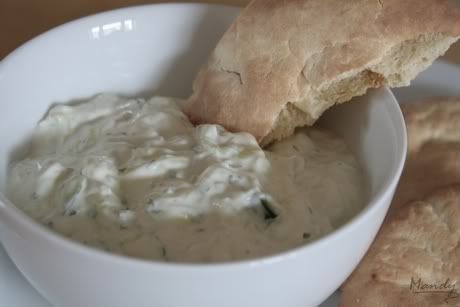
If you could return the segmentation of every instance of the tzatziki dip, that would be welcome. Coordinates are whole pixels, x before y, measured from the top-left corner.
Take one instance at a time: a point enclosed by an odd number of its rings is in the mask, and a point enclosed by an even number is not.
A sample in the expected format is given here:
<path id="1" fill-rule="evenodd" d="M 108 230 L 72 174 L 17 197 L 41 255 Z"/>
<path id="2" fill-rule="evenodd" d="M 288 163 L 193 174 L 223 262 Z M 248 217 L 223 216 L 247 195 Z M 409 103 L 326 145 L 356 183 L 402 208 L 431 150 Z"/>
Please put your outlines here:
<path id="1" fill-rule="evenodd" d="M 331 132 L 313 128 L 299 130 L 295 135 L 264 150 L 260 148 L 254 137 L 245 133 L 231 133 L 217 125 L 202 125 L 194 127 L 180 108 L 181 101 L 173 98 L 130 99 L 108 94 L 101 94 L 83 103 L 53 106 L 39 123 L 32 136 L 30 149 L 24 159 L 10 163 L 8 193 L 12 202 L 45 226 L 65 236 L 86 245 L 127 256 L 164 261 L 202 263 L 241 260 L 270 255 L 304 245 L 325 235 L 347 222 L 363 208 L 365 195 L 363 171 L 345 143 Z"/>

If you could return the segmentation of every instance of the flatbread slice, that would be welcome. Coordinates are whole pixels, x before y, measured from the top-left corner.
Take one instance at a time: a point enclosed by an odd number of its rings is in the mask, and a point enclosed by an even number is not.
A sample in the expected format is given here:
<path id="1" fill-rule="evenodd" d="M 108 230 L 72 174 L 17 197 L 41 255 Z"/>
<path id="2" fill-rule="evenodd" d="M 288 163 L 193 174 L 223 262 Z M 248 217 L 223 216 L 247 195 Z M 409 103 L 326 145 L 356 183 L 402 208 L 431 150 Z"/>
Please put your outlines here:
<path id="1" fill-rule="evenodd" d="M 415 307 L 460 306 L 460 185 L 456 185 L 441 188 L 425 198 L 414 201 L 402 207 L 393 217 L 384 224 L 379 234 L 368 253 L 357 269 L 343 286 L 340 307 L 387 307 Z"/>
<path id="2" fill-rule="evenodd" d="M 406 86 L 418 73 L 426 68 L 452 44 L 460 37 L 460 10 L 445 0 L 432 0 L 428 1 L 412 0 L 254 0 L 244 9 L 221 39 L 206 64 L 197 75 L 193 87 L 193 93 L 184 106 L 184 111 L 195 124 L 210 123 L 222 125 L 231 131 L 244 131 L 253 134 L 262 145 L 290 136 L 296 127 L 313 124 L 325 110 L 338 103 L 349 101 L 352 97 L 364 94 L 367 89 L 387 85 L 391 87 Z"/>
<path id="3" fill-rule="evenodd" d="M 453 183 L 460 182 L 460 97 L 434 97 L 422 101 L 401 106 L 406 123 L 408 134 L 408 154 L 404 170 L 392 204 L 390 208 L 390 214 L 409 201 L 422 197 L 442 186 Z"/>

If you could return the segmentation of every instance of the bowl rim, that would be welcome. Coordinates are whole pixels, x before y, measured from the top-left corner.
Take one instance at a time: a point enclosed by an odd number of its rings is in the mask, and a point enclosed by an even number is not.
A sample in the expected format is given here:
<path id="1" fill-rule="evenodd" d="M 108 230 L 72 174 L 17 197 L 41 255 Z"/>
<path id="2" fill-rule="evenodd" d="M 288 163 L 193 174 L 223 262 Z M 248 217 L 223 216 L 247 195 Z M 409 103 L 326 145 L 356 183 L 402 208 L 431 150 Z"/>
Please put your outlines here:
<path id="1" fill-rule="evenodd" d="M 3 63 L 5 63 L 18 55 L 22 50 L 43 39 L 60 31 L 64 30 L 68 27 L 74 26 L 80 23 L 91 21 L 93 19 L 114 17 L 118 14 L 124 14 L 141 10 L 141 11 L 150 10 L 160 7 L 200 7 L 204 8 L 213 7 L 217 8 L 218 7 L 241 11 L 243 7 L 238 5 L 214 3 L 196 2 L 186 2 L 179 1 L 168 3 L 169 2 L 151 3 L 133 5 L 106 10 L 79 17 L 57 25 L 31 38 L 20 44 L 14 49 L 6 54 L 3 58 L 0 58 L 0 70 Z"/>
<path id="2" fill-rule="evenodd" d="M 275 254 L 251 259 L 223 262 L 207 263 L 167 262 L 137 258 L 116 254 L 84 245 L 76 241 L 67 238 L 41 225 L 19 209 L 0 191 L 0 214 L 20 225 L 29 233 L 36 238 L 47 241 L 48 243 L 56 245 L 82 257 L 95 257 L 106 262 L 110 262 L 117 265 L 138 266 L 144 269 L 167 270 L 180 270 L 219 271 L 233 270 L 240 268 L 255 267 L 278 263 L 289 259 L 298 257 L 312 249 L 319 248 L 344 235 L 365 222 L 367 216 L 372 215 L 374 211 L 379 210 L 379 205 L 382 201 L 396 186 L 399 180 L 405 161 L 407 150 L 407 134 L 403 116 L 397 100 L 390 89 L 385 86 L 380 89 L 386 97 L 384 104 L 396 132 L 401 131 L 402 133 L 397 135 L 396 146 L 396 161 L 384 182 L 362 210 L 343 225 L 329 233 L 310 243 Z M 65 23 L 45 32 L 26 42 L 6 56 L 0 63 L 0 76 L 3 66 L 20 54 L 22 50 L 31 47 L 35 43 L 47 37 L 96 18 L 113 16 L 130 12 L 134 13 L 139 10 L 153 10 L 159 7 L 186 7 L 226 7 L 237 10 L 238 6 L 200 3 L 157 3 L 133 6 L 102 12 L 84 17 Z"/>

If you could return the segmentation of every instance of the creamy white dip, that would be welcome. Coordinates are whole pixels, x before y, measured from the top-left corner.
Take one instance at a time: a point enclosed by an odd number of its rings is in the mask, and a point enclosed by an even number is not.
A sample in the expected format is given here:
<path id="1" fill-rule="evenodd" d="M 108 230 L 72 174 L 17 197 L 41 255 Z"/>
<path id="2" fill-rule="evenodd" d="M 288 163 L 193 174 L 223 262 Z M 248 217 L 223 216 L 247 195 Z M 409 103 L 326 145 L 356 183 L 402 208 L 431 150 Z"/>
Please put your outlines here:
<path id="1" fill-rule="evenodd" d="M 63 235 L 87 245 L 128 256 L 178 262 L 213 262 L 245 259 L 268 255 L 303 245 L 334 230 L 359 212 L 364 204 L 364 185 L 362 170 L 344 142 L 329 132 L 311 128 L 304 130 L 264 151 L 250 134 L 230 133 L 216 125 L 203 125 L 194 127 L 180 109 L 180 99 L 156 97 L 147 101 L 142 99 L 127 99 L 105 93 L 81 104 L 53 106 L 40 122 L 33 136 L 31 149 L 26 159 L 11 164 L 9 180 L 9 195 L 11 200 L 36 220 Z"/>

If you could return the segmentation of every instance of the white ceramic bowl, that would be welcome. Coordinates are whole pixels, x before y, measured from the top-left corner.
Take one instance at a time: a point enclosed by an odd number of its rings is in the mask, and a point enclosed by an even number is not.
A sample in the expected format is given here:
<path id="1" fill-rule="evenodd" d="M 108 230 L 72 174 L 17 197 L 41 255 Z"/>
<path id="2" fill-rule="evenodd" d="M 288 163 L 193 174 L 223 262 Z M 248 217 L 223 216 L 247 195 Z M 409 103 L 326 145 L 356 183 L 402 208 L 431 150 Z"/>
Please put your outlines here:
<path id="1" fill-rule="evenodd" d="M 370 197 L 366 208 L 353 220 L 335 232 L 307 246 L 281 254 L 257 260 L 213 265 L 183 265 L 142 261 L 114 255 L 88 248 L 58 236 L 32 221 L 13 206 L 4 195 L 0 193 L 0 238 L 6 250 L 23 274 L 50 302 L 59 307 L 103 306 L 120 307 L 183 306 L 218 307 L 251 306 L 301 307 L 317 305 L 335 291 L 361 259 L 374 237 L 386 213 L 403 166 L 406 148 L 405 126 L 396 100 L 388 89 L 373 90 L 355 102 L 340 106 L 326 116 L 322 123 L 344 137 L 359 157 L 369 175 Z M 132 95 L 151 93 L 186 97 L 189 93 L 193 76 L 221 35 L 236 15 L 239 9 L 230 7 L 189 4 L 143 6 L 119 10 L 93 16 L 69 23 L 38 37 L 15 51 L 0 64 L 0 188 L 4 191 L 8 158 L 14 148 L 25 138 L 52 103 L 90 96 L 96 93 L 109 91 Z"/>

